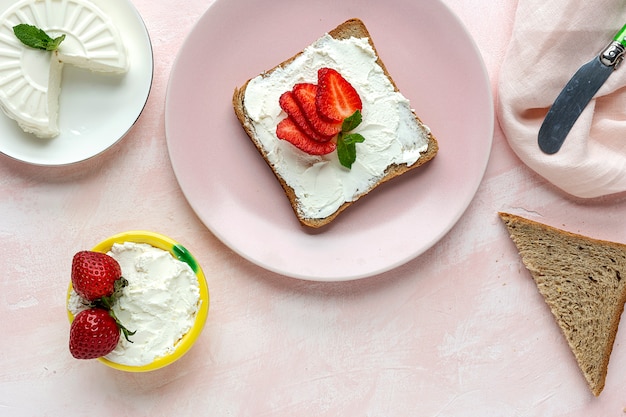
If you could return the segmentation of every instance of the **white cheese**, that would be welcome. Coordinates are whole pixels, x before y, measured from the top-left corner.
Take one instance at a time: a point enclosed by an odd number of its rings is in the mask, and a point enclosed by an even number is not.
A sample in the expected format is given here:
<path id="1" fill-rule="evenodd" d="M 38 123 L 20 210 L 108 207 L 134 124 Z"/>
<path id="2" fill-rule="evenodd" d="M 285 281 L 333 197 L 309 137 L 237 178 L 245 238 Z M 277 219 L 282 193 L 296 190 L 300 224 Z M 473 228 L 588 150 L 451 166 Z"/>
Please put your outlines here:
<path id="1" fill-rule="evenodd" d="M 59 97 L 61 90 L 62 71 L 64 65 L 71 65 L 93 71 L 119 74 L 127 72 L 129 64 L 127 52 L 117 27 L 104 12 L 88 0 L 20 0 L 6 10 L 0 17 L 0 107 L 8 117 L 14 119 L 23 130 L 42 138 L 56 137 L 60 132 L 58 127 Z M 56 51 L 51 52 L 30 48 L 17 39 L 13 32 L 13 27 L 22 23 L 37 26 L 53 38 L 65 34 L 65 38 Z"/>

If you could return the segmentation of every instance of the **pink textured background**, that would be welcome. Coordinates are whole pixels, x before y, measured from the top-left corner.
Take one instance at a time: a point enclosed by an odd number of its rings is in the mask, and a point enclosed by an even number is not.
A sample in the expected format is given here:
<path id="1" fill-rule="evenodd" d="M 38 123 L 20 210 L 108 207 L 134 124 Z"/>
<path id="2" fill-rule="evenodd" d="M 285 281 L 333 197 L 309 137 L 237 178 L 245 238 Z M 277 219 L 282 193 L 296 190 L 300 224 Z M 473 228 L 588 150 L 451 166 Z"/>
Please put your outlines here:
<path id="1" fill-rule="evenodd" d="M 600 238 L 626 242 L 623 195 L 583 202 L 568 198 L 533 173 L 515 157 L 496 124 L 491 157 L 484 180 L 467 212 L 445 238 L 418 259 L 380 276 L 344 283 L 314 283 L 278 276 L 248 263 L 223 245 L 198 221 L 182 194 L 169 164 L 164 131 L 164 104 L 169 73 L 178 49 L 193 25 L 210 4 L 210 0 L 133 1 L 152 35 L 155 63 L 154 83 L 145 111 L 129 135 L 108 152 L 88 162 L 65 168 L 33 167 L 0 155 L 0 237 L 3 249 L 0 264 L 0 416 L 128 416 L 439 416 L 532 416 L 617 417 L 626 415 L 626 329 L 618 333 L 605 388 L 600 398 L 592 397 L 566 344 L 497 217 L 497 210 L 509 210 Z M 180 241 L 197 257 L 207 276 L 211 295 L 209 318 L 198 344 L 176 364 L 153 373 L 129 374 L 110 369 L 95 361 L 75 361 L 67 351 L 68 324 L 63 305 L 72 255 L 112 234 L 131 229 L 155 230 Z M 514 20 L 516 2 L 443 0 L 464 23 L 482 52 L 494 90 Z"/>

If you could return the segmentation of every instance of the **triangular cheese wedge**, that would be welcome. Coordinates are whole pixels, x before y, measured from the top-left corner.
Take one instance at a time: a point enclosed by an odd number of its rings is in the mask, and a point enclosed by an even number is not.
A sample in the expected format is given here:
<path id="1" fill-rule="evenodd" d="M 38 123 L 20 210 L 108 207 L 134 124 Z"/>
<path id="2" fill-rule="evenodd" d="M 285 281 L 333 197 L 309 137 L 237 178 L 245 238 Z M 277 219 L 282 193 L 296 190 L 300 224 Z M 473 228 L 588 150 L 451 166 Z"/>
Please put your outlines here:
<path id="1" fill-rule="evenodd" d="M 520 253 L 523 263 L 529 271 L 561 329 L 593 394 L 598 396 L 604 388 L 608 365 L 619 323 L 626 299 L 626 245 L 594 239 L 565 231 L 508 213 L 499 213 Z"/>
<path id="2" fill-rule="evenodd" d="M 0 106 L 7 116 L 16 120 L 23 130 L 43 138 L 54 137 L 60 133 L 57 124 L 59 99 L 63 65 L 71 65 L 97 72 L 124 73 L 128 70 L 127 52 L 118 29 L 108 16 L 94 4 L 87 0 L 20 0 L 6 10 L 0 17 Z M 13 26 L 24 23 L 36 26 L 44 30 L 52 37 L 67 35 L 57 51 L 52 53 L 27 47 L 18 40 L 13 33 Z"/>

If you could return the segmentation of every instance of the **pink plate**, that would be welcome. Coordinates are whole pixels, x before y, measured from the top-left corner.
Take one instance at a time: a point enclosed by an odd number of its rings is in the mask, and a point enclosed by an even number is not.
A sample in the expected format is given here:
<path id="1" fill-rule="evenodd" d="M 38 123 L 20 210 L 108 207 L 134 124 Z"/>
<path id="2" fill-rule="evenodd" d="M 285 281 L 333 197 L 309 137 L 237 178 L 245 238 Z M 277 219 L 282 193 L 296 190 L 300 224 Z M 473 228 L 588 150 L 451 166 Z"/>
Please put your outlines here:
<path id="1" fill-rule="evenodd" d="M 440 1 L 391 0 L 387 1 L 281 0 L 216 0 L 197 23 L 182 46 L 173 68 L 167 93 L 165 116 L 167 143 L 174 170 L 184 194 L 203 223 L 228 246 L 248 260 L 264 268 L 287 276 L 318 281 L 338 281 L 367 277 L 387 271 L 418 256 L 438 242 L 460 218 L 473 198 L 485 171 L 491 148 L 494 118 L 490 84 L 480 55 L 473 41 L 457 18 Z M 365 22 L 390 73 L 419 116 L 432 130 L 440 145 L 439 154 L 428 165 L 383 185 L 342 213 L 329 227 L 319 231 L 308 231 L 300 226 L 279 184 L 242 129 L 233 112 L 231 100 L 235 87 L 291 56 L 340 23 L 356 16 Z"/>

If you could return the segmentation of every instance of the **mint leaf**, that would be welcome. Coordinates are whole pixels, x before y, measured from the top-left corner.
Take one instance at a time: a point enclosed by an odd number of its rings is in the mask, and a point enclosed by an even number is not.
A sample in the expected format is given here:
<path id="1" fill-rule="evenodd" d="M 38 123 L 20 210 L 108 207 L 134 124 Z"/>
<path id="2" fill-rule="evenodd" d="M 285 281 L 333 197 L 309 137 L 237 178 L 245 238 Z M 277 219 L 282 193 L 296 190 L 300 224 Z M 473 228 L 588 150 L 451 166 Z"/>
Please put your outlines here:
<path id="1" fill-rule="evenodd" d="M 362 115 L 360 110 L 356 110 L 353 114 L 345 119 L 342 124 L 342 129 L 337 138 L 337 148 L 338 158 L 341 165 L 349 169 L 356 160 L 356 144 L 359 143 L 364 142 L 365 138 L 361 135 L 357 133 L 348 133 L 357 127 L 362 121 Z"/>
<path id="2" fill-rule="evenodd" d="M 50 51 L 54 51 L 54 50 L 58 49 L 59 46 L 61 42 L 65 39 L 66 35 L 64 34 L 62 34 L 62 35 L 55 38 L 52 41 L 48 46 L 46 49 Z"/>
<path id="3" fill-rule="evenodd" d="M 349 134 L 345 134 L 341 132 L 338 137 L 337 142 L 337 148 L 338 158 L 341 164 L 346 168 L 351 169 L 352 164 L 356 161 L 356 144 L 364 141 L 365 139 L 363 136 L 357 133 Z"/>
<path id="4" fill-rule="evenodd" d="M 356 133 L 351 133 L 353 134 L 342 135 L 342 141 L 346 143 L 348 145 L 355 145 L 356 143 L 360 143 L 364 142 L 365 138 L 360 134 Z"/>
<path id="5" fill-rule="evenodd" d="M 49 51 L 53 51 L 57 49 L 62 41 L 65 39 L 65 35 L 62 35 L 53 39 L 44 31 L 36 26 L 25 24 L 19 24 L 13 27 L 13 31 L 16 37 L 25 45 L 36 49 L 40 49 Z"/>
<path id="6" fill-rule="evenodd" d="M 342 132 L 348 132 L 354 129 L 360 124 L 362 120 L 362 116 L 360 110 L 356 110 L 352 115 L 345 119 L 344 120 L 342 124 Z"/>

